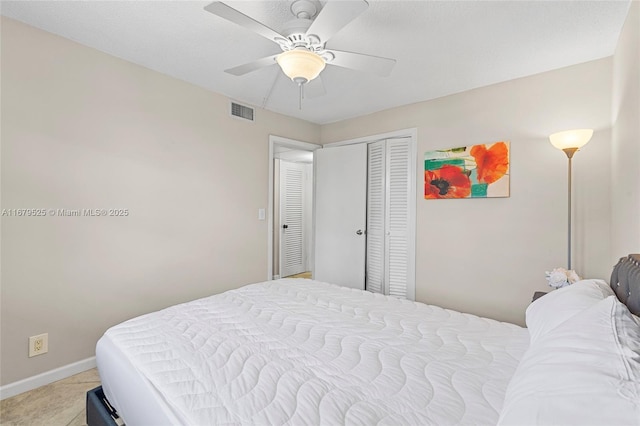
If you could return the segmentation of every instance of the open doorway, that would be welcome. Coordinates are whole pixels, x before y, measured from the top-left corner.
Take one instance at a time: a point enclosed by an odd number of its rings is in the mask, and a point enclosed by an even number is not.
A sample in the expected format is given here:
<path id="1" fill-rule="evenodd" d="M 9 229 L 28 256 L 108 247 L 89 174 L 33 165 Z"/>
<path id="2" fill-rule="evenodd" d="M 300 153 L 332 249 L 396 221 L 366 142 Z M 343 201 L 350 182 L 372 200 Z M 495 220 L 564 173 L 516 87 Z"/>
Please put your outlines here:
<path id="1" fill-rule="evenodd" d="M 273 277 L 286 277 L 297 276 L 310 273 L 311 269 L 310 261 L 312 228 L 313 162 L 313 152 L 296 150 L 283 147 L 276 147 L 274 154 L 274 216 L 273 239 Z"/>
<path id="2" fill-rule="evenodd" d="M 298 277 L 311 277 L 313 269 L 313 240 L 312 220 L 313 204 L 313 152 L 322 146 L 270 135 L 269 146 L 269 189 L 268 222 L 268 280 L 289 276 Z"/>

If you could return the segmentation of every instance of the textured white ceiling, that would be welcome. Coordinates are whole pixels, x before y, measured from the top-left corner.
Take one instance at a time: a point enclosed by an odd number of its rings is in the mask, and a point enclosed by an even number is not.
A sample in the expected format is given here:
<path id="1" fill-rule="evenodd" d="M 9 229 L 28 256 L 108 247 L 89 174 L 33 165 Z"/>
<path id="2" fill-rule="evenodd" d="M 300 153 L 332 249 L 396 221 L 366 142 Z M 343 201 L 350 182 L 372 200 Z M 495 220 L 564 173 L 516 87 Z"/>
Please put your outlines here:
<path id="1" fill-rule="evenodd" d="M 321 75 L 326 92 L 323 96 L 305 100 L 299 111 L 297 86 L 286 78 L 276 65 L 239 77 L 223 73 L 225 69 L 280 52 L 277 45 L 247 30 L 205 11 L 206 1 L 1 1 L 1 14 L 116 56 L 225 95 L 236 100 L 320 124 L 332 122 L 398 106 L 435 98 L 612 55 L 631 1 L 407 1 L 369 0 L 369 8 L 330 40 L 326 47 L 397 59 L 397 63 L 390 76 L 385 78 L 328 65 Z M 229 5 L 279 31 L 284 22 L 292 18 L 288 1 L 227 1 Z"/>

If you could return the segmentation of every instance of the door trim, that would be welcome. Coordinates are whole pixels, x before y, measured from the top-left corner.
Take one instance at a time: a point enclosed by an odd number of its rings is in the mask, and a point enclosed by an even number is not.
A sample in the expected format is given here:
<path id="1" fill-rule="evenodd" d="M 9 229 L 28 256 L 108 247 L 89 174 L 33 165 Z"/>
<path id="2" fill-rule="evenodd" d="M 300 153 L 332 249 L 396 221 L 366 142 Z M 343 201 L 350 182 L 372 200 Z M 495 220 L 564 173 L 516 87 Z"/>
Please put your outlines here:
<path id="1" fill-rule="evenodd" d="M 268 195 L 267 218 L 268 235 L 267 238 L 267 281 L 274 279 L 273 274 L 273 233 L 274 219 L 273 215 L 274 203 L 274 166 L 273 166 L 275 147 L 282 146 L 298 150 L 313 151 L 322 147 L 322 145 L 305 142 L 296 140 L 274 135 L 269 135 L 268 170 Z M 311 239 L 315 238 L 312 232 Z M 312 261 L 312 252 L 309 257 Z M 313 264 L 309 266 L 313 269 Z M 312 210 L 314 209 L 312 204 Z"/>
<path id="2" fill-rule="evenodd" d="M 378 134 L 367 136 L 351 139 L 324 144 L 323 147 L 328 147 L 346 145 L 360 143 L 370 143 L 382 140 L 394 138 L 398 138 L 409 137 L 417 146 L 417 128 L 408 128 L 390 132 Z"/>

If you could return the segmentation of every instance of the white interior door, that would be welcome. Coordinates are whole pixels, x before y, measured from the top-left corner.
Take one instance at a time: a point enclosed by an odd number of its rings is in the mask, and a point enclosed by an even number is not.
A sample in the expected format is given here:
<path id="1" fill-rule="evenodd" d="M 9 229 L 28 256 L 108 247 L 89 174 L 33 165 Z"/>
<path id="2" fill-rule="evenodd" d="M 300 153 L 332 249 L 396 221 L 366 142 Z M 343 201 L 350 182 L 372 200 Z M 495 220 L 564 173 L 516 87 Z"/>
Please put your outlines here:
<path id="1" fill-rule="evenodd" d="M 314 279 L 354 288 L 364 289 L 365 281 L 365 245 L 367 166 L 367 147 L 365 143 L 320 149 L 315 151 L 315 246 Z"/>
<path id="2" fill-rule="evenodd" d="M 280 275 L 284 277 L 304 272 L 306 271 L 306 256 L 305 225 L 305 165 L 281 160 L 280 165 L 280 231 L 281 235 L 280 242 Z"/>

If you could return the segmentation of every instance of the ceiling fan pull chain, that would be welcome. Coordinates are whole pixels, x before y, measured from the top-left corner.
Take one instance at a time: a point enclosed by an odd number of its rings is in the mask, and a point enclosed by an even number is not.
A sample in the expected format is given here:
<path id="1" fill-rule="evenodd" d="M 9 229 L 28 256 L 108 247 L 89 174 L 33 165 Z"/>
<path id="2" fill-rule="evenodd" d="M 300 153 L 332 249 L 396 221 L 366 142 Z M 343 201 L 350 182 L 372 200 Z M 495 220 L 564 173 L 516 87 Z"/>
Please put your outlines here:
<path id="1" fill-rule="evenodd" d="M 301 110 L 303 95 L 303 84 L 301 83 L 299 83 L 299 110 Z"/>

